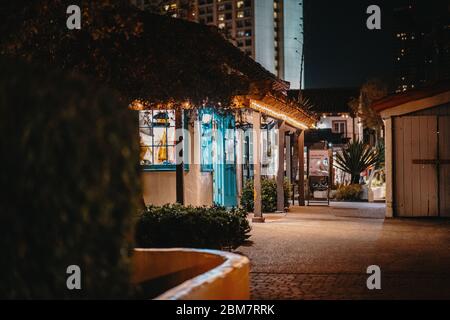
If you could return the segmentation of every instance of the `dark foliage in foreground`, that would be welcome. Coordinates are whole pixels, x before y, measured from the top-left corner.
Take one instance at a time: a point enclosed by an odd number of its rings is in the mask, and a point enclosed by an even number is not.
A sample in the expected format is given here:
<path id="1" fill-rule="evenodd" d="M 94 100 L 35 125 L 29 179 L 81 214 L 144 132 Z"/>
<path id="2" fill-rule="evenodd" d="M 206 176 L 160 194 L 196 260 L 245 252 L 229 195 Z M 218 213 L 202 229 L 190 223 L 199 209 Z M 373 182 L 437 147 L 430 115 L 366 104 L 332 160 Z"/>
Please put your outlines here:
<path id="1" fill-rule="evenodd" d="M 183 206 L 178 204 L 168 205 L 160 207 L 150 206 L 143 211 L 139 218 L 136 229 L 136 247 L 185 247 L 219 249 L 225 249 L 236 248 L 245 242 L 249 238 L 250 226 L 246 216 L 246 212 L 241 209 L 235 209 L 227 210 L 223 207 L 218 206 L 210 207 L 201 207 Z"/>
<path id="2" fill-rule="evenodd" d="M 3 170 L 0 176 L 2 195 L 0 203 L 0 298 L 125 298 L 129 289 L 129 256 L 132 238 L 132 219 L 135 214 L 140 193 L 138 182 L 138 143 L 136 138 L 135 115 L 117 102 L 115 94 L 79 76 L 66 76 L 43 69 L 31 67 L 0 57 L 0 143 L 3 165 Z M 69 265 L 78 265 L 81 269 L 81 290 L 68 290 L 66 286 L 66 270 Z"/>
<path id="3" fill-rule="evenodd" d="M 230 100 L 233 96 L 247 93 L 252 80 L 268 79 L 273 82 L 275 77 L 260 67 L 249 57 L 223 38 L 217 29 L 194 23 L 141 11 L 131 5 L 131 0 L 99 1 L 76 1 L 75 3 L 62 0 L 45 0 L 21 1 L 8 1 L 0 2 L 0 34 L 6 36 L 0 38 L 0 53 L 21 57 L 39 64 L 50 65 L 70 71 L 74 70 L 91 76 L 101 83 L 120 91 L 127 102 L 136 99 L 158 103 L 191 101 L 195 105 L 200 105 L 206 98 L 213 104 L 220 102 L 225 106 L 230 104 Z M 66 9 L 69 4 L 79 4 L 82 11 L 81 30 L 69 31 L 66 27 Z"/>

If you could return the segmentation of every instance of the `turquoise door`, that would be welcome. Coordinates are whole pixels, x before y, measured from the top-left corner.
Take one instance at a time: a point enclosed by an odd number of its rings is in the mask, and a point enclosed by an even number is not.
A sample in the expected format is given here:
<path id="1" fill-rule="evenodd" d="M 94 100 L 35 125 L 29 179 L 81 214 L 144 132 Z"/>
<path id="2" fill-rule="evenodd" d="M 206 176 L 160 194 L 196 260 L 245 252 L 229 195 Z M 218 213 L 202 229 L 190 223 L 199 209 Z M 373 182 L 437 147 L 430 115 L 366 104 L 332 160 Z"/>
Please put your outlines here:
<path id="1" fill-rule="evenodd" d="M 223 118 L 215 114 L 214 113 L 213 124 L 213 141 L 212 145 L 213 155 L 212 159 L 213 163 L 213 179 L 214 199 L 214 203 L 218 205 L 224 205 L 224 182 L 223 157 L 223 147 L 224 143 L 223 134 Z"/>
<path id="2" fill-rule="evenodd" d="M 213 142 L 213 170 L 214 202 L 219 205 L 230 207 L 236 206 L 236 170 L 235 147 L 235 132 L 234 119 L 233 115 L 226 115 L 224 116 L 215 114 L 213 122 L 214 127 Z"/>
<path id="3" fill-rule="evenodd" d="M 227 207 L 232 207 L 237 205 L 236 200 L 237 196 L 236 187 L 236 156 L 235 152 L 236 148 L 235 143 L 235 123 L 233 115 L 229 115 L 224 118 L 224 127 L 225 131 L 224 138 L 224 199 L 224 205 Z"/>

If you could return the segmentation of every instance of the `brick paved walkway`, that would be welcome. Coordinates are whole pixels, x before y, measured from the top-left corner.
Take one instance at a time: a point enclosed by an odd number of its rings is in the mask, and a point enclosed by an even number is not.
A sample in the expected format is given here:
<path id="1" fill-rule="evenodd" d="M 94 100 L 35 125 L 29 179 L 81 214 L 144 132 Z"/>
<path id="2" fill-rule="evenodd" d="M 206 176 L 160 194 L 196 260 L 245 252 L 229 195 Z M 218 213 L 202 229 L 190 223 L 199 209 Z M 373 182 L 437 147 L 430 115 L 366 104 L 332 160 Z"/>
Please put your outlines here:
<path id="1" fill-rule="evenodd" d="M 267 215 L 266 224 L 252 224 L 252 245 L 241 247 L 237 250 L 251 259 L 251 293 L 253 299 L 450 299 L 450 220 L 409 219 L 374 219 L 362 218 L 351 212 L 354 208 L 350 208 L 347 215 L 341 205 L 339 209 L 318 207 L 295 208 L 286 215 Z M 382 290 L 367 290 L 366 285 L 366 267 L 372 264 L 380 265 L 382 272 Z M 370 210 L 375 209 L 364 204 L 358 210 L 365 212 L 364 217 L 370 216 Z"/>

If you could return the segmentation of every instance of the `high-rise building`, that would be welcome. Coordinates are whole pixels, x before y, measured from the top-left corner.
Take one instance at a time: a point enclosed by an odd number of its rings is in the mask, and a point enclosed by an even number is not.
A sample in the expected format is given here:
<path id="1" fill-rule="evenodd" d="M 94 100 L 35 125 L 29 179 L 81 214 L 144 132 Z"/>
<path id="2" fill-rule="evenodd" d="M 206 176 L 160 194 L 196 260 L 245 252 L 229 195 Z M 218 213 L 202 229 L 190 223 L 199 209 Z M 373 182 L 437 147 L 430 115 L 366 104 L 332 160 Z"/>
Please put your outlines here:
<path id="1" fill-rule="evenodd" d="M 196 21 L 195 1 L 191 0 L 131 0 L 132 3 L 141 9 L 145 10 L 149 10 L 163 14 L 168 15 L 175 18 L 179 18 L 194 21 Z"/>
<path id="2" fill-rule="evenodd" d="M 197 21 L 205 24 L 214 25 L 221 29 L 232 42 L 243 51 L 251 56 L 268 70 L 291 84 L 291 88 L 298 89 L 300 84 L 300 76 L 303 66 L 303 6 L 301 1 L 297 0 L 196 0 L 195 2 L 197 10 Z"/>
<path id="3" fill-rule="evenodd" d="M 395 75 L 394 84 L 396 92 L 401 92 L 420 87 L 425 86 L 437 81 L 450 78 L 450 8 L 445 1 L 438 1 L 430 5 L 422 1 L 411 1 L 403 1 L 403 4 L 397 6 L 394 11 L 394 27 L 395 49 L 394 64 L 395 62 Z"/>
<path id="4" fill-rule="evenodd" d="M 158 0 L 132 0 L 158 5 L 162 12 L 178 18 L 186 19 L 209 25 L 217 26 L 231 42 L 253 58 L 268 70 L 291 84 L 291 88 L 299 89 L 301 75 L 303 85 L 303 0 L 168 0 L 164 1 Z M 145 8 L 144 3 L 140 7 Z"/>

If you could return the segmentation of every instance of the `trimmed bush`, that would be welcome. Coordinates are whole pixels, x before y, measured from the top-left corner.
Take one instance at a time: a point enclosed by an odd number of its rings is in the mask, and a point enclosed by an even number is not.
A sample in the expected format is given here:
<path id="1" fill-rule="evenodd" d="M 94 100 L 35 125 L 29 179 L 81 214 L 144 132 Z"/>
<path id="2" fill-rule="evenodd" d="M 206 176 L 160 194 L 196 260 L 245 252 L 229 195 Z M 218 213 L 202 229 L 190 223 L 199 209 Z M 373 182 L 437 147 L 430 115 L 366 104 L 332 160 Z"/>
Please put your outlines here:
<path id="1" fill-rule="evenodd" d="M 242 208 L 248 212 L 253 212 L 254 206 L 254 186 L 253 181 L 252 179 L 249 179 L 245 180 L 244 185 L 242 190 L 242 194 L 240 204 Z"/>
<path id="2" fill-rule="evenodd" d="M 362 191 L 362 189 L 361 185 L 357 184 L 351 184 L 349 185 L 341 185 L 337 190 L 335 198 L 338 200 L 356 201 L 360 199 Z"/>
<path id="3" fill-rule="evenodd" d="M 120 102 L 114 93 L 81 76 L 66 75 L 0 58 L 0 145 L 3 163 L 1 178 L 3 199 L 0 210 L 0 244 L 1 248 L 0 269 L 0 298 L 60 298 L 126 298 L 129 292 L 129 254 L 131 250 L 133 220 L 141 195 L 139 184 L 136 115 L 127 110 L 127 105 Z M 81 290 L 67 290 L 66 281 L 69 276 L 66 272 L 69 265 L 78 265 L 81 270 Z"/>
<path id="4" fill-rule="evenodd" d="M 261 177 L 261 188 L 262 210 L 264 212 L 275 212 L 277 207 L 277 192 L 276 181 L 277 180 L 265 177 Z M 253 180 L 249 180 L 251 179 L 245 181 L 244 187 L 242 193 L 241 202 L 241 206 L 248 212 L 253 212 L 254 208 L 254 189 Z M 285 178 L 284 185 L 284 206 L 287 207 L 289 206 L 289 199 L 291 191 L 291 186 L 289 182 Z"/>
<path id="5" fill-rule="evenodd" d="M 234 208 L 228 211 L 223 207 L 218 206 L 208 207 L 200 207 L 184 206 L 177 204 L 168 204 L 161 207 L 153 206 L 147 207 L 141 214 L 138 221 L 136 229 L 136 243 L 137 247 L 155 247 L 159 248 L 172 247 L 208 248 L 213 249 L 232 249 L 236 248 L 245 242 L 249 238 L 250 226 L 248 221 L 246 211 Z"/>
<path id="6" fill-rule="evenodd" d="M 292 190 L 292 185 L 286 177 L 284 180 L 284 186 L 283 184 L 284 190 L 284 205 L 287 209 L 290 205 L 289 200 L 291 198 Z"/>

